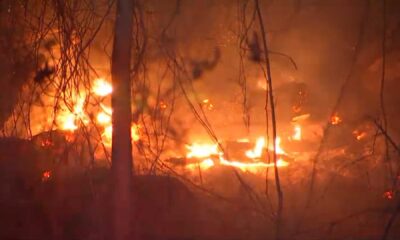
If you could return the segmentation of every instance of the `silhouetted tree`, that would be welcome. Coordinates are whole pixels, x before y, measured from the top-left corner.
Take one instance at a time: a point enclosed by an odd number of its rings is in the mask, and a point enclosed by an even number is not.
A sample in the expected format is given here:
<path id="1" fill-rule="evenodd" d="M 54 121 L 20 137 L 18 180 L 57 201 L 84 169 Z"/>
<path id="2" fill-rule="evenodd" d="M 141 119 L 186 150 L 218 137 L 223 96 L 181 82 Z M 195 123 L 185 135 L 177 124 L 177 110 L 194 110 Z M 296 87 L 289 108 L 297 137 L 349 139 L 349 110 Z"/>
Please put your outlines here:
<path id="1" fill-rule="evenodd" d="M 112 69 L 111 67 L 113 89 L 112 98 L 112 106 L 113 110 L 112 121 L 113 125 L 112 144 L 112 167 L 113 211 L 113 240 L 126 240 L 132 237 L 131 201 L 132 159 L 132 151 L 130 130 L 131 126 L 131 109 L 130 70 L 132 29 L 133 9 L 134 1 L 130 0 L 117 0 L 117 9 L 114 38 L 112 57 Z"/>

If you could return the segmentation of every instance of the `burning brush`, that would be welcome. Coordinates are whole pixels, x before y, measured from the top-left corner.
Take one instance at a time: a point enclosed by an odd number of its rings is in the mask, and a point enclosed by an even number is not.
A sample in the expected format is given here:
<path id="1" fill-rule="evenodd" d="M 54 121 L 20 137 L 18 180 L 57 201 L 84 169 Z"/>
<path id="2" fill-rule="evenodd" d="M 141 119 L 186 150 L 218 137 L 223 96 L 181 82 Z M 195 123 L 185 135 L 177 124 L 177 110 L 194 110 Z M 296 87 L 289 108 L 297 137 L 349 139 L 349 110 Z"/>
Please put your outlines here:
<path id="1" fill-rule="evenodd" d="M 228 166 L 236 168 L 246 172 L 256 173 L 275 165 L 268 160 L 271 159 L 270 155 L 273 150 L 272 146 L 265 147 L 266 142 L 264 137 L 258 137 L 255 143 L 251 143 L 248 139 L 240 139 L 236 141 L 229 141 L 225 143 L 225 151 L 221 150 L 218 144 L 206 144 L 194 143 L 190 145 L 186 145 L 186 157 L 180 158 L 170 158 L 166 160 L 174 165 L 182 165 L 187 169 L 191 171 L 202 170 L 208 170 L 215 166 Z M 276 153 L 278 157 L 277 167 L 285 167 L 290 164 L 285 160 L 291 159 L 288 155 L 280 146 L 281 139 L 278 137 L 276 140 Z"/>

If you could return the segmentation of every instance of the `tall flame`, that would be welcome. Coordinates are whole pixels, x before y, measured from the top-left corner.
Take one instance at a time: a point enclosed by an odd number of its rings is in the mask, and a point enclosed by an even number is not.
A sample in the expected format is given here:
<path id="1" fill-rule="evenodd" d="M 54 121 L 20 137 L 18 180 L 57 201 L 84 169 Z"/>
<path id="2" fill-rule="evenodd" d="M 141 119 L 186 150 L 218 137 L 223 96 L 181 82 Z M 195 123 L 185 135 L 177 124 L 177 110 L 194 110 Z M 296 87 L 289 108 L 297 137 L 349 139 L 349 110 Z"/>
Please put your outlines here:
<path id="1" fill-rule="evenodd" d="M 88 117 L 84 111 L 84 107 L 85 97 L 83 96 L 78 96 L 78 98 L 74 106 L 72 111 L 67 110 L 63 112 L 60 113 L 57 117 L 58 124 L 62 130 L 65 130 L 74 131 L 79 128 L 78 127 L 80 120 L 84 123 L 88 123 Z"/>
<path id="2" fill-rule="evenodd" d="M 275 151 L 277 155 L 287 155 L 287 153 L 282 149 L 280 145 L 281 143 L 281 139 L 278 135 L 278 137 L 276 137 L 275 144 L 275 149 L 276 147 Z M 272 151 L 274 150 L 272 144 L 270 147 L 269 145 L 269 150 Z"/>
<path id="3" fill-rule="evenodd" d="M 256 142 L 254 149 L 246 151 L 245 154 L 248 158 L 252 158 L 252 159 L 256 158 L 260 158 L 262 154 L 263 149 L 265 144 L 265 140 L 264 137 L 259 137 Z"/>
<path id="4" fill-rule="evenodd" d="M 66 111 L 61 113 L 57 116 L 58 124 L 62 130 L 66 130 L 73 131 L 78 130 L 80 121 L 81 122 L 85 123 L 89 122 L 89 118 L 85 112 L 84 106 L 85 100 L 85 96 L 78 96 L 75 104 L 72 111 Z M 103 128 L 102 137 L 103 143 L 107 146 L 111 146 L 112 140 L 112 108 L 100 103 L 97 111 L 96 120 L 97 124 Z M 92 87 L 91 92 L 100 97 L 104 97 L 112 93 L 112 85 L 102 78 L 97 78 L 99 79 L 95 79 Z M 133 141 L 139 141 L 139 126 L 135 124 L 132 124 L 131 129 L 131 136 Z"/>

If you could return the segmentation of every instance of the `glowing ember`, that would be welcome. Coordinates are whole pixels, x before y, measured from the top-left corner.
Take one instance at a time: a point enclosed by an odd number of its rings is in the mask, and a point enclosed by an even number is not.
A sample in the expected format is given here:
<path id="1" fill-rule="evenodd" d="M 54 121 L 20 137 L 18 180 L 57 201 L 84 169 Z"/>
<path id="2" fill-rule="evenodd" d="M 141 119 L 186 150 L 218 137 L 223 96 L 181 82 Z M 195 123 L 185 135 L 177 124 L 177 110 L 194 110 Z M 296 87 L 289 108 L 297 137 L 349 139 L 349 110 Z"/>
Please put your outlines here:
<path id="1" fill-rule="evenodd" d="M 164 102 L 160 102 L 159 106 L 160 106 L 161 109 L 166 109 L 167 108 L 167 104 Z"/>
<path id="2" fill-rule="evenodd" d="M 41 141 L 41 146 L 45 148 L 48 147 L 54 146 L 54 143 L 49 139 L 45 139 Z"/>
<path id="3" fill-rule="evenodd" d="M 92 90 L 92 92 L 99 96 L 103 96 L 103 97 L 108 95 L 111 94 L 112 90 L 112 88 L 111 84 L 106 81 L 106 80 L 102 78 L 99 78 L 95 80 L 94 83 Z"/>
<path id="4" fill-rule="evenodd" d="M 333 125 L 337 125 L 341 123 L 342 122 L 341 118 L 337 115 L 337 113 L 333 115 L 330 120 L 331 120 L 331 124 Z"/>
<path id="5" fill-rule="evenodd" d="M 204 99 L 202 102 L 202 103 L 208 110 L 212 110 L 214 107 L 214 106 L 210 101 L 209 99 Z"/>
<path id="6" fill-rule="evenodd" d="M 49 180 L 51 176 L 51 172 L 49 171 L 45 171 L 44 173 L 43 171 L 42 178 L 43 183 L 44 181 L 48 181 Z"/>
<path id="7" fill-rule="evenodd" d="M 259 137 L 257 140 L 256 144 L 254 149 L 246 151 L 245 153 L 248 158 L 252 158 L 252 159 L 256 158 L 260 158 L 262 154 L 263 149 L 265 144 L 265 139 L 263 137 Z"/>
<path id="8" fill-rule="evenodd" d="M 386 191 L 385 193 L 384 191 L 383 197 L 389 200 L 392 200 L 393 199 L 394 195 L 393 191 Z"/>
<path id="9" fill-rule="evenodd" d="M 359 141 L 363 139 L 363 138 L 367 136 L 367 133 L 365 132 L 360 131 L 356 130 L 354 131 L 353 132 L 353 136 Z"/>
<path id="10" fill-rule="evenodd" d="M 75 139 L 75 134 L 74 136 L 73 132 L 67 132 L 65 135 L 65 140 L 68 142 L 73 142 Z"/>

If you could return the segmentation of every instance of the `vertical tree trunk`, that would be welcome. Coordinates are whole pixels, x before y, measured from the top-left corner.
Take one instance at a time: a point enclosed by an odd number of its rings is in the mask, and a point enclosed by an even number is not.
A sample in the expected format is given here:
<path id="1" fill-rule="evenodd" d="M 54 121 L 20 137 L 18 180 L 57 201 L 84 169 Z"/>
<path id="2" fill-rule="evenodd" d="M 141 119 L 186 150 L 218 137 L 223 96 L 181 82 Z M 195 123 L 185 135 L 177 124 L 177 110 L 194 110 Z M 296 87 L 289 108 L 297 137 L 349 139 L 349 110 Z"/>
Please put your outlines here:
<path id="1" fill-rule="evenodd" d="M 113 91 L 112 96 L 112 107 L 113 111 L 112 118 L 113 129 L 112 140 L 112 162 L 113 216 L 113 240 L 125 240 L 132 239 L 132 234 L 131 230 L 133 221 L 132 216 L 132 200 L 131 193 L 132 165 L 131 136 L 130 132 L 131 126 L 131 96 L 130 71 L 131 49 L 133 10 L 134 0 L 117 0 L 117 9 L 112 57 L 112 66 L 111 70 Z"/>

